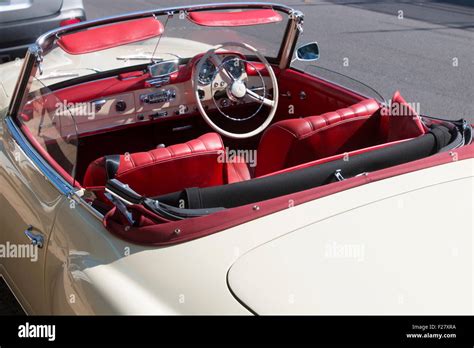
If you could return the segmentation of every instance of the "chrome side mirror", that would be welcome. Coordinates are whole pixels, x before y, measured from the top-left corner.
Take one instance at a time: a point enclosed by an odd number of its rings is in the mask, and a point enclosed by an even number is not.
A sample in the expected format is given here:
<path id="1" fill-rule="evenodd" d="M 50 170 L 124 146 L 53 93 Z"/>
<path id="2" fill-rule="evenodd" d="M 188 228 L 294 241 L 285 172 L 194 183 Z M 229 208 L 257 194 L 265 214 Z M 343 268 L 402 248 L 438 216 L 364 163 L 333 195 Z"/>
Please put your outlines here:
<path id="1" fill-rule="evenodd" d="M 310 62 L 308 61 L 314 61 L 318 60 L 320 56 L 319 51 L 319 46 L 317 42 L 312 42 L 307 44 L 306 44 L 299 47 L 296 51 L 296 56 L 295 60 Z"/>
<path id="2" fill-rule="evenodd" d="M 179 64 L 178 60 L 167 60 L 150 65 L 148 68 L 150 75 L 153 78 L 157 78 L 166 77 L 178 71 L 179 69 Z"/>

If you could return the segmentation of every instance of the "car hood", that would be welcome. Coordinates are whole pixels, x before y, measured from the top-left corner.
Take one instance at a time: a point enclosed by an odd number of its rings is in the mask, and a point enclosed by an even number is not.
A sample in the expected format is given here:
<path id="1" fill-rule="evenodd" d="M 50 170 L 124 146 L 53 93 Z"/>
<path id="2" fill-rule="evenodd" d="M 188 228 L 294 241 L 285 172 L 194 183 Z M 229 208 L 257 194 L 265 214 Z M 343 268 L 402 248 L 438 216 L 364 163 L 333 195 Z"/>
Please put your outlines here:
<path id="1" fill-rule="evenodd" d="M 228 272 L 228 285 L 235 297 L 250 310 L 257 314 L 313 314 L 319 315 L 350 314 L 466 314 L 471 311 L 472 295 L 472 228 L 453 228 L 453 221 L 460 221 L 471 214 L 472 205 L 457 206 L 455 216 L 443 218 L 445 206 L 439 202 L 439 197 L 449 197 L 451 192 L 458 192 L 460 201 L 468 202 L 473 178 L 425 188 L 371 203 L 319 221 L 277 238 L 251 250 L 237 259 Z"/>

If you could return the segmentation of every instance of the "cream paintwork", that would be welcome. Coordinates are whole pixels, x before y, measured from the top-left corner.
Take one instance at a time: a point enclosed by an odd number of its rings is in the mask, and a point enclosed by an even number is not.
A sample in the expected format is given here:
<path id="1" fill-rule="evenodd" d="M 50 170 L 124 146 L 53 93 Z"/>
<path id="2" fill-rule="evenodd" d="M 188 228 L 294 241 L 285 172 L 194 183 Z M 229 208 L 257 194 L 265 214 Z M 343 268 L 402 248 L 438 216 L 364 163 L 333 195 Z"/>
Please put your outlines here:
<path id="1" fill-rule="evenodd" d="M 400 284 L 383 278 L 383 289 L 392 294 L 401 292 L 405 300 L 402 311 L 391 303 L 378 309 L 393 313 L 443 313 L 458 314 L 473 313 L 472 241 L 473 223 L 472 219 L 474 159 L 463 160 L 367 184 L 275 213 L 200 239 L 164 248 L 137 246 L 117 238 L 104 228 L 100 214 L 91 210 L 78 196 L 66 197 L 51 184 L 12 138 L 5 122 L 4 111 L 0 112 L 0 243 L 29 243 L 23 232 L 30 224 L 45 236 L 45 247 L 40 249 L 38 262 L 21 259 L 0 259 L 0 271 L 28 314 L 252 314 L 234 296 L 228 286 L 228 280 L 236 293 L 252 310 L 263 314 L 291 312 L 300 314 L 306 308 L 299 297 L 318 286 L 318 280 L 301 260 L 298 244 L 324 243 L 329 236 L 343 240 L 351 230 L 360 231 L 352 226 L 341 228 L 370 214 L 370 221 L 363 233 L 372 247 L 389 253 L 376 258 L 382 265 L 369 265 L 359 270 L 354 289 L 344 289 L 346 296 L 360 303 L 347 306 L 347 313 L 365 314 L 374 312 L 372 292 L 364 290 L 365 279 L 380 277 L 380 266 L 390 267 L 394 278 L 398 272 L 408 272 Z M 431 201 L 447 202 L 442 212 L 467 215 L 466 219 L 456 219 L 455 230 L 469 231 L 471 239 L 467 240 L 466 234 L 446 231 L 446 222 L 434 227 L 437 247 L 458 245 L 460 264 L 452 260 L 453 253 L 420 252 L 424 264 L 449 264 L 461 267 L 449 274 L 449 281 L 469 288 L 461 293 L 443 284 L 446 278 L 432 279 L 430 285 L 440 287 L 436 293 L 441 297 L 437 303 L 430 294 L 425 303 L 411 300 L 427 287 L 419 283 L 418 272 L 409 267 L 414 261 L 414 254 L 397 254 L 397 263 L 388 257 L 391 250 L 386 248 L 380 230 L 393 216 L 393 204 L 403 195 L 409 203 L 416 202 L 417 210 L 398 210 L 398 221 L 390 228 L 403 227 L 402 219 L 410 219 L 410 226 L 415 231 L 423 231 L 430 217 L 449 220 L 452 216 L 439 216 L 440 210 L 433 211 Z M 338 288 L 325 285 L 321 290 L 325 296 L 308 302 L 312 313 L 338 314 L 342 312 Z M 8 106 L 22 61 L 1 66 L 0 111 Z M 337 264 L 316 259 L 325 269 L 316 274 L 327 280 L 343 271 Z M 397 236 L 390 235 L 395 244 L 411 243 L 414 237 L 404 231 Z M 118 54 L 101 53 L 98 63 L 103 70 L 111 67 L 106 64 Z M 266 277 L 266 285 L 281 286 L 270 296 L 258 297 L 269 292 L 262 284 L 261 277 Z M 279 299 L 292 291 L 295 307 L 290 307 Z M 292 265 L 302 267 L 289 274 L 286 268 Z M 275 251 L 285 247 L 284 255 L 275 258 Z M 436 189 L 444 193 L 442 201 L 434 193 Z M 431 239 L 425 232 L 420 232 L 427 244 Z M 206 49 L 185 46 L 200 53 Z M 460 277 L 469 277 L 469 267 L 471 276 L 468 284 Z M 444 289 L 451 291 L 452 297 L 439 291 Z M 468 302 L 464 310 L 460 306 L 460 300 Z M 175 52 L 176 46 L 170 41 L 170 51 Z M 278 272 L 272 271 L 270 267 L 279 267 Z M 57 62 L 64 62 L 59 54 Z M 289 52 L 291 44 L 283 49 Z M 329 302 L 323 308 L 324 298 Z M 286 238 L 288 245 L 281 245 Z M 360 218 L 353 212 L 361 212 Z"/>
<path id="2" fill-rule="evenodd" d="M 467 215 L 466 220 L 457 220 L 456 228 L 472 231 L 472 189 L 474 160 L 470 159 L 431 168 L 364 185 L 276 213 L 194 241 L 164 248 L 156 248 L 133 245 L 115 237 L 104 228 L 100 219 L 83 206 L 60 195 L 55 187 L 48 183 L 22 152 L 19 161 L 9 156 L 8 145 L 11 141 L 3 123 L 0 175 L 2 191 L 0 216 L 1 242 L 11 241 L 27 244 L 23 231 L 29 223 L 35 225 L 46 235 L 47 246 L 40 251 L 40 262 L 29 264 L 30 260 L 2 260 L 2 273 L 29 314 L 251 314 L 233 296 L 227 285 L 227 273 L 233 264 L 239 265 L 249 252 L 268 243 L 280 237 L 322 222 L 338 225 L 345 222 L 345 214 L 356 208 L 370 205 L 374 207 L 373 219 L 367 227 L 367 235 L 377 235 L 393 214 L 389 209 L 380 209 L 380 201 L 427 187 L 450 185 L 443 198 L 446 212 L 457 209 Z M 438 304 L 430 302 L 431 307 L 422 307 L 407 300 L 402 313 L 464 313 L 454 300 L 448 302 L 446 297 Z M 232 277 L 231 282 L 236 291 L 257 310 L 263 313 L 284 313 L 282 306 L 255 305 L 255 299 L 245 297 L 245 284 L 256 276 L 250 272 L 248 277 Z M 434 197 L 427 195 L 425 204 L 418 204 L 417 219 L 413 219 L 412 210 L 405 213 L 415 231 L 423 230 L 432 211 L 429 202 Z M 448 263 L 452 255 L 447 253 L 441 255 L 424 252 L 420 254 L 439 265 L 444 257 Z M 408 264 L 414 259 L 399 257 L 399 263 L 389 265 L 400 271 L 410 271 Z M 439 243 L 453 243 L 453 234 L 446 231 L 436 230 Z M 379 277 L 375 264 L 365 270 L 365 277 Z M 374 308 L 360 308 L 348 308 L 349 313 L 371 313 Z M 327 264 L 325 274 L 340 273 L 340 266 Z M 450 275 L 450 281 L 462 282 L 458 277 L 467 275 L 464 270 Z M 371 299 L 370 293 L 359 292 L 359 301 L 369 303 Z M 402 292 L 408 298 L 419 293 L 420 289 L 406 289 Z M 341 313 L 340 305 L 324 309 L 323 313 Z M 458 251 L 472 255 L 472 238 L 470 248 L 467 244 Z M 407 244 L 412 240 L 409 234 L 400 234 Z M 454 241 L 458 244 L 465 242 L 465 236 L 458 235 L 459 239 Z M 297 292 L 300 283 L 294 282 L 293 291 Z M 372 243 L 383 243 L 383 239 L 377 238 Z M 328 233 L 317 229 L 313 233 Z M 54 230 L 48 233 L 54 221 Z M 273 281 L 283 281 L 277 277 Z M 435 284 L 441 286 L 442 280 Z"/>
<path id="3" fill-rule="evenodd" d="M 250 251 L 234 263 L 229 273 L 229 285 L 236 296 L 259 314 L 339 314 L 346 315 L 423 314 L 443 315 L 460 314 L 465 315 L 474 313 L 473 300 L 473 252 L 472 223 L 474 179 L 472 176 L 437 185 L 421 188 L 357 207 L 339 214 L 337 218 L 331 218 L 314 223 Z M 455 202 L 467 202 L 449 209 L 446 199 L 456 192 Z M 459 221 L 467 222 L 463 224 L 454 224 Z"/>
<path id="4" fill-rule="evenodd" d="M 7 242 L 18 245 L 26 245 L 30 244 L 24 233 L 29 225 L 33 226 L 33 232 L 43 234 L 45 241 L 48 241 L 58 207 L 63 199 L 62 195 L 46 180 L 44 176 L 25 154 L 22 150 L 10 137 L 5 128 L 2 115 L 2 130 L 0 138 L 0 241 L 4 246 Z M 44 266 L 46 259 L 45 248 L 38 253 L 39 258 L 37 262 L 32 262 L 28 259 L 13 258 L 0 260 L 0 271 L 21 302 L 26 311 L 30 313 L 44 313 L 48 311 L 44 304 Z"/>
<path id="5" fill-rule="evenodd" d="M 472 191 L 474 160 L 470 159 L 399 176 L 348 190 L 273 214 L 198 240 L 165 248 L 150 248 L 130 244 L 114 237 L 103 228 L 99 220 L 92 219 L 89 212 L 78 206 L 73 209 L 67 204 L 61 205 L 49 247 L 50 252 L 46 264 L 46 290 L 49 313 L 102 314 L 251 314 L 233 296 L 227 287 L 227 273 L 234 264 L 238 266 L 249 255 L 256 254 L 253 264 L 258 263 L 259 249 L 271 249 L 278 237 L 296 235 L 305 229 L 321 237 L 308 237 L 306 242 L 323 241 L 329 232 L 318 228 L 322 223 L 337 226 L 347 223 L 346 216 L 358 207 L 371 207 L 373 214 L 371 223 L 366 226 L 365 235 L 374 237 L 371 248 L 386 248 L 381 229 L 393 215 L 382 202 L 393 205 L 395 197 L 415 197 L 413 192 L 421 193 L 436 188 L 444 193 L 443 200 L 456 203 L 456 207 L 444 206 L 446 212 L 457 208 L 456 219 L 472 210 Z M 404 283 L 388 282 L 383 288 L 393 294 L 402 291 L 406 299 L 401 309 L 383 305 L 378 312 L 422 314 L 435 313 L 466 314 L 474 312 L 470 301 L 463 311 L 460 301 L 472 300 L 472 290 L 463 290 L 461 294 L 444 283 L 446 279 L 458 285 L 470 286 L 472 279 L 463 280 L 472 266 L 472 259 L 466 259 L 466 255 L 472 255 L 472 239 L 465 239 L 472 230 L 472 216 L 466 215 L 466 221 L 455 226 L 468 232 L 457 233 L 444 230 L 446 223 L 441 224 L 443 229 L 430 231 L 436 236 L 436 246 L 446 242 L 446 252 L 441 254 L 420 250 L 420 257 L 424 257 L 423 265 L 449 263 L 463 267 L 429 283 L 440 287 L 435 294 L 443 294 L 442 289 L 450 290 L 436 303 L 430 295 L 423 305 L 410 299 L 426 287 L 419 283 L 412 290 Z M 344 291 L 369 307 L 350 305 L 346 313 L 368 314 L 377 311 L 370 305 L 373 293 L 360 291 L 366 278 L 380 278 L 379 267 L 390 265 L 394 278 L 398 272 L 406 272 L 406 279 L 415 279 L 419 269 L 409 268 L 416 259 L 401 252 L 396 263 L 381 257 L 382 264 L 364 268 L 360 273 L 352 294 L 349 288 Z M 418 213 L 399 211 L 397 218 L 409 218 L 413 231 L 423 231 L 432 212 L 432 207 L 422 194 L 416 196 Z M 231 284 L 240 295 L 248 288 L 256 292 L 265 290 L 251 287 L 259 285 L 257 272 L 262 266 L 255 266 L 256 271 L 234 275 L 231 270 Z M 250 298 L 261 301 L 253 308 L 266 314 L 286 312 L 282 306 L 273 305 L 271 296 L 260 298 L 263 294 L 253 293 Z M 332 304 L 319 311 L 315 306 L 313 312 L 329 314 L 344 313 L 336 298 L 332 298 Z M 387 240 L 399 245 L 413 242 L 413 235 L 400 233 L 398 242 L 393 234 Z M 341 273 L 341 267 L 336 263 L 322 263 L 325 275 Z M 283 284 L 288 273 L 273 273 L 273 282 Z M 346 230 L 333 230 L 331 236 L 338 240 L 347 236 Z M 459 258 L 457 263 L 452 261 L 452 247 L 459 245 Z M 296 281 L 288 285 L 296 293 L 304 282 Z M 299 251 L 291 249 L 289 254 L 279 255 L 289 261 Z M 295 270 L 293 277 L 311 277 Z M 302 312 L 303 305 L 294 307 L 293 313 Z M 75 305 L 68 302 L 72 294 L 76 300 Z M 335 287 L 332 292 L 337 296 L 339 290 Z M 427 248 L 432 239 L 426 238 Z M 283 291 L 275 291 L 275 296 L 279 295 Z M 324 287 L 327 295 L 329 284 Z M 265 262 L 265 253 L 260 262 Z M 420 239 L 415 240 L 420 245 Z"/>

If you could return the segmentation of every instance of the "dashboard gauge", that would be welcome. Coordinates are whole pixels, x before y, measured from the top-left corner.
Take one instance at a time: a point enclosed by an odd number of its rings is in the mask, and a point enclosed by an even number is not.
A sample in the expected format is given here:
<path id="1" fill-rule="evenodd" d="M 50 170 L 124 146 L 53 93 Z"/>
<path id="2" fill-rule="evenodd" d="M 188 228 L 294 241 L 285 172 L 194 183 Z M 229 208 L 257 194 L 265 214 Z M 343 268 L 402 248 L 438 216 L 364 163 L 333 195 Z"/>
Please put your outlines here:
<path id="1" fill-rule="evenodd" d="M 206 60 L 206 61 L 202 66 L 200 71 L 199 72 L 198 81 L 203 85 L 207 85 L 211 83 L 217 70 L 213 63 L 210 60 Z"/>
<path id="2" fill-rule="evenodd" d="M 245 70 L 245 64 L 243 60 L 236 56 L 227 56 L 223 61 L 223 63 L 228 72 L 236 79 L 239 79 L 243 74 Z"/>

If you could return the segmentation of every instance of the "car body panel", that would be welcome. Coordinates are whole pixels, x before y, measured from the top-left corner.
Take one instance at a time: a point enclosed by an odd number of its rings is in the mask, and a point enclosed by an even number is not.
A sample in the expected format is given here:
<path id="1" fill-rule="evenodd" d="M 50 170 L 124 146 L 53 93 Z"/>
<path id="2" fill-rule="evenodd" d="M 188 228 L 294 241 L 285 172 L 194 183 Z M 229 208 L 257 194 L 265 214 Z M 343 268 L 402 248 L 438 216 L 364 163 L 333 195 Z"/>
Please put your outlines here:
<path id="1" fill-rule="evenodd" d="M 392 205 L 398 203 L 397 197 L 407 196 L 406 205 L 418 202 L 412 192 L 422 192 L 436 186 L 447 187 L 456 182 L 455 187 L 466 191 L 459 199 L 458 191 L 446 189 L 447 199 L 466 207 L 459 210 L 460 215 L 472 206 L 471 193 L 474 160 L 469 159 L 406 174 L 358 187 L 303 204 L 235 227 L 200 239 L 168 247 L 156 248 L 134 245 L 118 239 L 106 231 L 99 220 L 92 220 L 82 206 L 71 209 L 65 205 L 61 206 L 49 246 L 53 257 L 49 257 L 46 278 L 48 297 L 55 300 L 51 313 L 104 314 L 250 314 L 254 311 L 262 314 L 283 312 L 282 307 L 272 306 L 271 297 L 259 298 L 259 305 L 254 305 L 250 298 L 263 296 L 264 291 L 255 288 L 261 283 L 258 274 L 245 268 L 243 273 L 236 271 L 241 261 L 255 252 L 257 264 L 260 247 L 271 249 L 275 241 L 297 235 L 310 226 L 318 227 L 322 222 L 339 226 L 347 223 L 347 215 L 358 209 L 378 205 L 385 201 Z M 449 244 L 446 258 L 456 245 L 459 251 L 457 264 L 465 259 L 471 245 L 465 241 L 471 230 L 458 234 L 438 234 L 436 242 Z M 404 288 L 402 293 L 408 303 L 400 311 L 409 309 L 413 312 L 440 312 L 449 308 L 457 313 L 463 313 L 458 306 L 444 304 L 428 309 L 409 305 L 411 296 L 419 293 L 419 289 Z M 376 236 L 383 230 L 379 227 L 387 223 L 390 211 L 376 210 L 365 233 Z M 287 284 L 295 292 L 305 281 L 304 272 L 295 270 Z M 338 230 L 324 231 L 311 230 L 315 236 L 337 238 Z M 410 221 L 413 230 L 423 230 L 426 220 L 419 217 Z M 424 216 L 430 213 L 431 205 L 425 204 L 410 214 Z M 366 271 L 367 276 L 380 277 L 379 270 L 375 267 Z M 399 235 L 403 237 L 398 243 L 410 242 L 410 235 L 406 232 Z M 67 302 L 71 294 L 84 303 L 74 304 Z M 341 306 L 336 306 L 332 311 L 327 307 L 325 313 L 342 313 Z M 253 266 L 257 271 L 269 266 L 262 257 L 262 264 Z M 230 268 L 229 282 L 238 299 L 234 297 L 228 287 L 227 276 Z M 252 307 L 250 311 L 241 305 L 239 301 L 250 303 Z M 407 271 L 407 263 L 400 263 L 399 271 Z M 362 313 L 361 307 L 356 311 L 348 307 L 347 313 Z M 397 294 L 398 288 L 392 283 L 392 292 Z M 472 226 L 472 221 L 464 221 L 463 226 Z M 299 307 L 285 307 L 295 313 Z M 468 289 L 462 291 L 463 298 L 470 293 Z M 370 298 L 367 293 L 363 300 L 367 302 Z M 286 262 L 283 253 L 280 262 Z M 70 226 L 77 226 L 72 233 Z M 430 257 L 437 254 L 429 252 Z M 241 278 L 248 274 L 247 280 Z"/>
<path id="2" fill-rule="evenodd" d="M 51 183 L 33 162 L 11 135 L 2 119 L 2 133 L 0 140 L 0 204 L 2 208 L 0 212 L 0 240 L 3 245 L 27 246 L 31 244 L 24 232 L 31 225 L 33 234 L 41 234 L 44 238 L 45 244 L 48 241 L 57 211 L 56 208 L 65 197 Z M 46 247 L 37 250 L 37 259 L 27 258 L 17 258 L 13 257 L 2 259 L 2 272 L 10 286 L 22 290 L 15 293 L 26 312 L 44 312 L 44 266 L 48 251 Z"/>
<path id="3" fill-rule="evenodd" d="M 425 181 L 424 185 L 412 190 L 368 203 L 354 204 L 353 208 L 311 224 L 250 251 L 236 261 L 229 272 L 229 284 L 235 295 L 246 305 L 258 314 L 312 314 L 320 315 L 333 314 L 350 315 L 371 314 L 464 315 L 473 313 L 473 259 L 472 221 L 474 180 L 472 173 L 474 160 L 470 160 L 446 166 L 465 172 L 469 177 L 432 184 Z M 464 221 L 469 228 L 460 228 L 456 221 Z"/>

